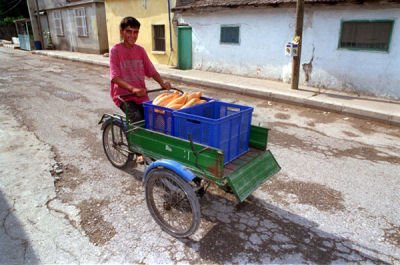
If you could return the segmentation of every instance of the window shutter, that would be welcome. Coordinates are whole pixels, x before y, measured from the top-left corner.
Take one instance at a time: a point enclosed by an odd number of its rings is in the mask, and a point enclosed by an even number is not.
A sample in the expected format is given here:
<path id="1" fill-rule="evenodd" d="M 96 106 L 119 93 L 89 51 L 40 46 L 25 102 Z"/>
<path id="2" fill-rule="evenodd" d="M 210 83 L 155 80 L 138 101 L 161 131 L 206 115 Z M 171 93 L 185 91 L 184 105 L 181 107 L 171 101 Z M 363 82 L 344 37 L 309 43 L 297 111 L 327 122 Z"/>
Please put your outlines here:
<path id="1" fill-rule="evenodd" d="M 54 20 L 55 25 L 56 33 L 58 36 L 62 36 L 64 35 L 63 28 L 61 12 L 60 10 L 55 10 L 53 14 Z"/>
<path id="2" fill-rule="evenodd" d="M 74 9 L 75 13 L 74 12 L 76 24 L 78 35 L 79 36 L 84 36 L 82 37 L 88 36 L 86 20 L 86 17 L 85 8 L 78 8 Z"/>

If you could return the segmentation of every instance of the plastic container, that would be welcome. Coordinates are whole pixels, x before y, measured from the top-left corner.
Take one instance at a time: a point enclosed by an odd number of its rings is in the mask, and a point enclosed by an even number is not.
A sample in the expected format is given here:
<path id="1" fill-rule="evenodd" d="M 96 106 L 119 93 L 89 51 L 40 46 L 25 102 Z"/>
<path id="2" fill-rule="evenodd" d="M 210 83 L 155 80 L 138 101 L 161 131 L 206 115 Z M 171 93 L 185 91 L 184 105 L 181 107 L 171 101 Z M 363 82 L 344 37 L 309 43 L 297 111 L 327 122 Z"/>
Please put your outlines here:
<path id="1" fill-rule="evenodd" d="M 39 41 L 34 41 L 35 50 L 42 50 L 42 43 Z"/>
<path id="2" fill-rule="evenodd" d="M 195 143 L 196 142 L 224 150 L 224 165 L 235 159 L 249 150 L 248 145 L 253 108 L 246 106 L 217 101 L 213 101 L 175 111 L 174 114 L 174 136 L 188 140 L 189 133 Z"/>
<path id="3" fill-rule="evenodd" d="M 174 136 L 174 119 L 173 114 L 176 110 L 165 107 L 154 105 L 153 106 L 152 101 L 148 101 L 143 103 L 144 112 L 145 116 L 145 125 L 146 129 L 148 129 Z M 212 98 L 202 97 L 200 98 L 208 101 L 213 100 Z"/>
<path id="4" fill-rule="evenodd" d="M 176 110 L 164 107 L 155 105 L 152 104 L 152 101 L 148 101 L 143 103 L 144 112 L 145 116 L 145 128 L 156 131 L 170 135 L 173 135 L 173 123 L 172 112 Z"/>

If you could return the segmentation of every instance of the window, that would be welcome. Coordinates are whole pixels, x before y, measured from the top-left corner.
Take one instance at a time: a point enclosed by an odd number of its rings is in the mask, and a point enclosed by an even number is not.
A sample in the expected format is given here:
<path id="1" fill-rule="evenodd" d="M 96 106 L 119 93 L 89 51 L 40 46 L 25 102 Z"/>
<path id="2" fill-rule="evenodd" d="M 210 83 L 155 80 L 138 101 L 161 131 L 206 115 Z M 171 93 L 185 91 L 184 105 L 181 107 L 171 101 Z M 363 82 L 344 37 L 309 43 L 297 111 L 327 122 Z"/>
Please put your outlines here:
<path id="1" fill-rule="evenodd" d="M 61 12 L 60 10 L 57 10 L 53 12 L 53 14 L 55 25 L 56 32 L 57 36 L 64 36 L 63 26 Z"/>
<path id="2" fill-rule="evenodd" d="M 239 44 L 239 26 L 221 26 L 221 35 L 220 42 L 224 44 Z"/>
<path id="3" fill-rule="evenodd" d="M 74 9 L 74 13 L 77 30 L 78 36 L 81 37 L 87 37 L 88 35 L 86 20 L 86 15 L 84 6 L 80 8 L 76 8 Z"/>
<path id="4" fill-rule="evenodd" d="M 165 25 L 153 25 L 153 51 L 165 51 Z"/>
<path id="5" fill-rule="evenodd" d="M 346 21 L 342 22 L 341 33 L 339 45 L 339 48 L 344 48 L 360 50 L 369 50 L 388 51 L 389 49 L 390 40 L 393 26 L 393 21 L 387 20 L 386 21 L 382 20 L 381 21 L 377 20 L 378 21 Z"/>

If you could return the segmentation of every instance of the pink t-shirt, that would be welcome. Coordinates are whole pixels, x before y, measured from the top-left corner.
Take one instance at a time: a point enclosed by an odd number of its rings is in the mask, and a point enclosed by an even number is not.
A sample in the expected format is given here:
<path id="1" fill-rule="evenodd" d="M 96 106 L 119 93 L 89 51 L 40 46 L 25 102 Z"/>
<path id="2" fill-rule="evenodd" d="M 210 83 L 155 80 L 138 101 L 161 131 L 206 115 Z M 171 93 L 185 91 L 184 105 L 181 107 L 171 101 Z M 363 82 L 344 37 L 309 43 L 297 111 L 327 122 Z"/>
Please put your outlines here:
<path id="1" fill-rule="evenodd" d="M 156 69 L 150 61 L 144 48 L 135 44 L 133 48 L 125 48 L 121 42 L 112 47 L 110 54 L 110 77 L 112 81 L 116 77 L 120 77 L 131 85 L 138 88 L 146 88 L 145 83 L 145 76 L 150 77 L 156 73 Z M 115 104 L 119 107 L 121 104 L 117 97 L 122 94 L 127 94 L 132 92 L 117 85 L 118 84 L 111 83 L 111 87 L 110 94 Z M 149 100 L 147 93 L 146 95 L 141 97 L 133 96 L 122 98 L 128 101 L 132 100 L 138 104 L 142 103 Z"/>

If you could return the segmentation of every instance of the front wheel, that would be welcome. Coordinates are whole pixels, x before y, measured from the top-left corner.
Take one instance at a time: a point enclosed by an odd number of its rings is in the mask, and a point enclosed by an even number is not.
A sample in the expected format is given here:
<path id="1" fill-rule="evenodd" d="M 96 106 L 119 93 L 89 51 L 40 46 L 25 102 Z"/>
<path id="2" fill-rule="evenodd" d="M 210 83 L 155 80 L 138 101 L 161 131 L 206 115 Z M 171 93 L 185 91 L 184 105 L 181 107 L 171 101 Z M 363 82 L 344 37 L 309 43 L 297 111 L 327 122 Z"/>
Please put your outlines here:
<path id="1" fill-rule="evenodd" d="M 160 169 L 158 168 L 150 171 L 146 179 L 145 186 L 145 193 L 147 206 L 153 218 L 161 227 L 166 232 L 175 237 L 187 237 L 193 234 L 198 228 L 200 221 L 200 207 L 198 199 L 192 187 L 174 172 L 164 168 Z"/>
<path id="2" fill-rule="evenodd" d="M 127 137 L 120 123 L 114 122 L 115 123 L 109 122 L 105 127 L 103 131 L 103 147 L 106 155 L 108 159 L 115 167 L 120 168 L 125 168 L 130 160 L 132 160 L 133 154 L 130 152 L 127 140 Z"/>

